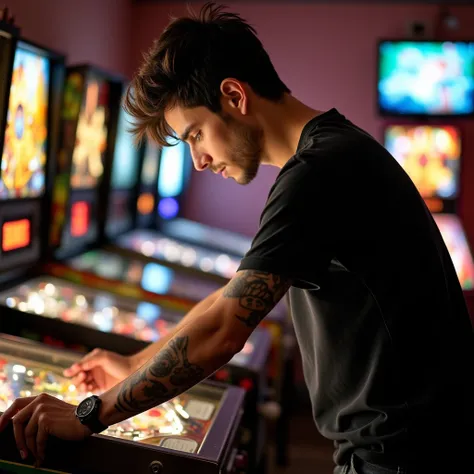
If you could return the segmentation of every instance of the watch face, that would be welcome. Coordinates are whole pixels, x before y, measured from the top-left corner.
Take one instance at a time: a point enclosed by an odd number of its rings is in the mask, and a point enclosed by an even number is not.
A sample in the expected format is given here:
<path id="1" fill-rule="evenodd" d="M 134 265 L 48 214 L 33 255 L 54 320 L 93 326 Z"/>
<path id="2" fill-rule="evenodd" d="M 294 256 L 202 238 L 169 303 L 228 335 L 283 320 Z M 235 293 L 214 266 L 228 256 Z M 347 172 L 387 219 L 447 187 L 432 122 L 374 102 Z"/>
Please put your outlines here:
<path id="1" fill-rule="evenodd" d="M 94 400 L 90 398 L 86 398 L 78 405 L 77 410 L 77 415 L 82 418 L 82 417 L 86 417 L 90 414 L 93 409 L 95 405 Z"/>

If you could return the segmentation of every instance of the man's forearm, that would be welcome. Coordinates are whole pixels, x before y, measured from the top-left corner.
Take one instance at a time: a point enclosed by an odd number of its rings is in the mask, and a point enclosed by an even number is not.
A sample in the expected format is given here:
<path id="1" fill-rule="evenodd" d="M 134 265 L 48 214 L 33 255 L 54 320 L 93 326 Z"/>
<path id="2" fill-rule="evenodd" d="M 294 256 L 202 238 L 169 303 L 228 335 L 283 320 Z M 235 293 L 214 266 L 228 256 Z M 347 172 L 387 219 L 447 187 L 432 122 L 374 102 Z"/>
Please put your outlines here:
<path id="1" fill-rule="evenodd" d="M 137 371 L 122 382 L 100 396 L 103 402 L 99 419 L 106 425 L 114 424 L 161 404 L 175 397 L 209 376 L 232 358 L 239 349 L 218 323 L 203 315 L 201 324 L 186 325 L 156 354 Z"/>
<path id="2" fill-rule="evenodd" d="M 220 288 L 196 304 L 170 332 L 170 333 L 166 335 L 131 357 L 132 367 L 133 371 L 135 371 L 161 350 L 181 329 L 191 322 L 194 317 L 207 311 L 217 299 L 224 289 Z"/>

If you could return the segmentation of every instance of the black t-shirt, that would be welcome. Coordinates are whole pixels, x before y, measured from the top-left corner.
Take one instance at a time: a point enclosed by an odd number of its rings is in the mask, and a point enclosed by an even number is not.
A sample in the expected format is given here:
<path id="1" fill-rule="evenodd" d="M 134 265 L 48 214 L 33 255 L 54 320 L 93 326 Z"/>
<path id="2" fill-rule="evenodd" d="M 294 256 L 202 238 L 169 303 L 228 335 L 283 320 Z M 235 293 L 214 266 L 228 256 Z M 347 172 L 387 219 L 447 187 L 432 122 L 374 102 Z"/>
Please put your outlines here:
<path id="1" fill-rule="evenodd" d="M 350 122 L 334 108 L 309 121 L 303 130 L 296 153 L 281 170 L 271 190 L 261 218 L 259 230 L 239 269 L 266 271 L 292 278 L 293 284 L 289 291 L 290 310 L 302 356 L 305 379 L 311 396 L 315 421 L 321 433 L 336 442 L 335 462 L 343 465 L 354 451 L 366 459 L 384 463 L 390 460 L 415 463 L 434 451 L 448 429 L 455 446 L 473 431 L 462 432 L 468 425 L 472 431 L 473 379 L 473 332 L 459 281 L 448 252 L 434 220 L 411 180 L 387 150 L 368 134 Z M 448 458 L 453 456 L 443 440 L 442 449 Z"/>

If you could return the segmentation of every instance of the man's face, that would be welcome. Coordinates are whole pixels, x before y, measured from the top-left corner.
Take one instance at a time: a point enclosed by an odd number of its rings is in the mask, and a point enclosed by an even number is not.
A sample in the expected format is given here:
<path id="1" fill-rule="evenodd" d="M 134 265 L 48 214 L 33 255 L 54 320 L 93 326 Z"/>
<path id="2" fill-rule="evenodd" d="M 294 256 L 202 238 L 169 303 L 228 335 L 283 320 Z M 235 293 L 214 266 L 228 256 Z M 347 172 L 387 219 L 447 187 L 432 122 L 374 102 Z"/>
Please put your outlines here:
<path id="1" fill-rule="evenodd" d="M 223 111 L 219 114 L 214 113 L 205 107 L 187 109 L 177 106 L 165 113 L 165 119 L 178 136 L 189 144 L 195 168 L 199 171 L 209 169 L 225 178 L 232 178 L 238 183 L 244 185 L 250 183 L 256 176 L 262 159 L 263 131 L 257 126 L 246 123 Z"/>

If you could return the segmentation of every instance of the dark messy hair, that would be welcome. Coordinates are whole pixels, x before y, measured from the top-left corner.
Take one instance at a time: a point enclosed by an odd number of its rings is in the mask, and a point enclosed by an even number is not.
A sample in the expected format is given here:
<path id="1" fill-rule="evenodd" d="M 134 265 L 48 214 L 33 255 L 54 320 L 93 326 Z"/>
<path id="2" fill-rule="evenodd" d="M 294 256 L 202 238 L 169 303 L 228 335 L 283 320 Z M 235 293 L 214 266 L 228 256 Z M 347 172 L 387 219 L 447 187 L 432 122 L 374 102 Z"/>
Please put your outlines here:
<path id="1" fill-rule="evenodd" d="M 139 141 L 147 135 L 153 140 L 164 146 L 168 145 L 167 140 L 173 133 L 164 117 L 164 111 L 177 105 L 187 108 L 204 106 L 216 113 L 221 112 L 220 93 L 220 83 L 226 78 L 230 77 L 247 83 L 256 94 L 269 100 L 278 101 L 290 90 L 280 79 L 268 55 L 257 36 L 255 29 L 237 14 L 223 11 L 226 7 L 210 2 L 205 4 L 197 15 L 190 12 L 189 16 L 174 19 L 155 42 L 150 50 L 145 54 L 143 63 L 129 85 L 124 103 L 125 110 L 134 118 L 134 125 L 131 131 Z"/>

